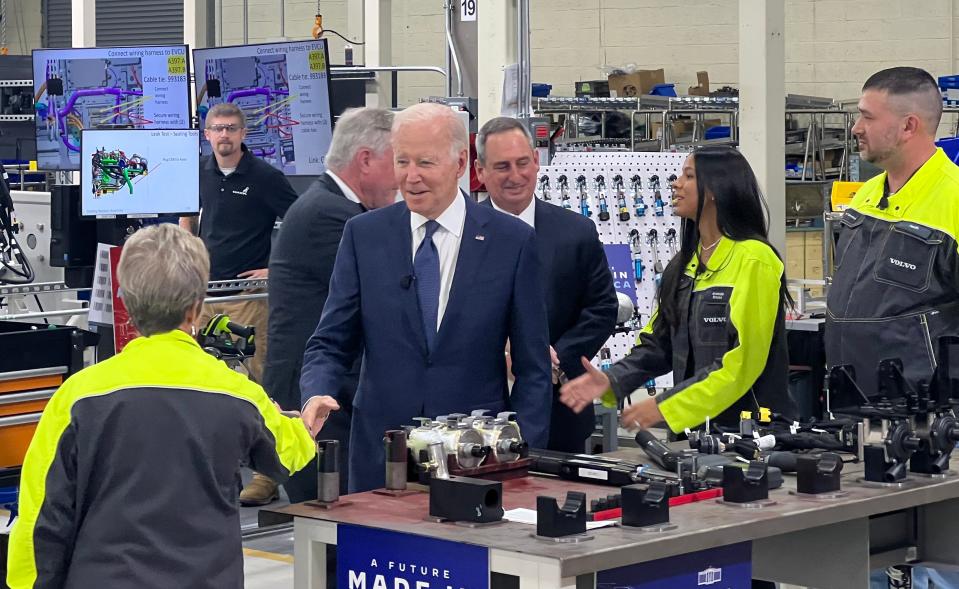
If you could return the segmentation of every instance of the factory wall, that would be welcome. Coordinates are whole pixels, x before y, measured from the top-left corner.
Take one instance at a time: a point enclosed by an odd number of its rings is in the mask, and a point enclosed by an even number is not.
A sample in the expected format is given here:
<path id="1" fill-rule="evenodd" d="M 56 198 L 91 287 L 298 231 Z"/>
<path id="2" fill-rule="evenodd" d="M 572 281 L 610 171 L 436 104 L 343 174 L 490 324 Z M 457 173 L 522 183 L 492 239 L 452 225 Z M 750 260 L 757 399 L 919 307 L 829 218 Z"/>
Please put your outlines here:
<path id="1" fill-rule="evenodd" d="M 738 79 L 738 0 L 532 0 L 533 80 L 554 85 L 553 94 L 572 95 L 572 81 L 602 78 L 606 67 L 633 64 L 640 68 L 665 68 L 667 81 L 675 82 L 681 91 L 694 84 L 696 71 L 708 70 L 713 88 L 728 84 L 735 85 Z M 923 66 L 936 75 L 957 74 L 959 0 L 786 0 L 786 83 L 788 92 L 843 98 L 855 97 L 863 81 L 872 72 L 896 63 Z M 444 65 L 442 0 L 397 0 L 392 3 L 393 65 Z M 21 54 L 40 46 L 40 0 L 8 0 L 7 42 L 12 54 Z M 273 41 L 280 37 L 279 0 L 248 0 L 249 42 Z M 309 39 L 317 4 L 314 0 L 285 0 L 286 38 Z M 443 93 L 442 79 L 432 73 L 400 75 L 400 103 L 408 104 L 425 95 Z M 223 45 L 243 43 L 242 0 L 222 0 L 222 16 L 216 24 Z M 355 0 L 324 0 L 320 3 L 325 26 L 347 34 L 347 3 Z M 343 41 L 330 35 L 331 62 L 343 63 Z"/>
<path id="2" fill-rule="evenodd" d="M 532 0 L 533 80 L 554 85 L 553 94 L 573 95 L 572 81 L 602 78 L 606 67 L 632 64 L 644 69 L 665 68 L 667 81 L 675 82 L 681 91 L 694 84 L 697 70 L 708 70 L 713 88 L 738 82 L 738 0 Z M 890 65 L 908 64 L 928 68 L 935 76 L 957 73 L 959 0 L 786 0 L 786 83 L 788 92 L 843 98 L 855 97 L 869 73 Z M 392 36 L 395 65 L 444 65 L 442 0 L 398 0 L 392 3 L 393 21 Z M 249 0 L 251 41 L 278 36 L 277 0 Z M 442 79 L 430 74 L 405 74 L 400 79 L 400 102 L 408 105 L 422 95 L 442 93 Z M 287 0 L 287 35 L 291 38 L 308 37 L 317 3 L 311 1 Z M 224 0 L 225 11 L 224 42 L 236 43 L 243 36 L 239 10 L 243 0 Z M 346 1 L 323 1 L 321 5 L 327 27 L 346 29 Z M 333 64 L 342 62 L 342 41 L 331 41 Z"/>
<path id="3" fill-rule="evenodd" d="M 41 47 L 41 0 L 6 0 L 6 45 L 10 55 L 28 55 L 33 49 Z"/>

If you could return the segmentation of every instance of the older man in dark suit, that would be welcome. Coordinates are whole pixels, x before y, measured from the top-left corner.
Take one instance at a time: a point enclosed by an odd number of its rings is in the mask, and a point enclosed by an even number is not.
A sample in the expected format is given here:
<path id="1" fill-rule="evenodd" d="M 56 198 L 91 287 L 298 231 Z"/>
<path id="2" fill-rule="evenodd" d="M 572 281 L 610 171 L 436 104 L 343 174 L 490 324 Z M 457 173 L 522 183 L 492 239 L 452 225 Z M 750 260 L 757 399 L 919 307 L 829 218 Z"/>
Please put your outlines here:
<path id="1" fill-rule="evenodd" d="M 536 199 L 534 193 L 539 167 L 531 136 L 525 126 L 515 118 L 499 117 L 490 120 L 481 128 L 476 141 L 478 157 L 476 163 L 478 177 L 485 185 L 490 197 L 485 203 L 500 211 L 516 216 L 534 228 L 539 257 L 554 361 L 567 377 L 573 378 L 585 372 L 579 357 L 592 358 L 612 333 L 615 326 L 618 303 L 609 266 L 594 223 L 582 215 Z M 594 413 L 591 406 L 577 415 L 559 401 L 557 388 L 553 397 L 548 449 L 581 454 L 594 428 Z"/>
<path id="2" fill-rule="evenodd" d="M 396 115 L 392 138 L 396 176 L 405 202 L 352 218 L 346 225 L 322 318 L 307 346 L 301 380 L 304 420 L 315 432 L 324 421 L 353 358 L 362 350 L 365 359 L 353 405 L 350 471 L 350 490 L 356 492 L 382 487 L 384 479 L 383 431 L 411 423 L 413 418 L 482 409 L 515 411 L 523 434 L 532 447 L 545 447 L 548 435 L 550 380 L 548 332 L 532 228 L 514 218 L 477 204 L 459 191 L 456 183 L 466 169 L 468 150 L 466 129 L 453 111 L 439 104 L 419 103 Z M 510 340 L 515 383 L 510 393 L 507 382 L 504 348 Z"/>
<path id="3" fill-rule="evenodd" d="M 327 171 L 290 207 L 274 244 L 270 261 L 269 303 L 270 311 L 269 338 L 271 342 L 264 372 L 264 387 L 285 410 L 298 410 L 300 406 L 299 380 L 305 344 L 318 324 L 327 297 L 336 254 L 345 224 L 351 218 L 366 211 L 393 204 L 397 189 L 393 168 L 393 151 L 390 143 L 393 114 L 385 109 L 363 108 L 347 110 L 338 120 L 326 159 Z M 323 430 L 323 438 L 340 440 L 340 458 L 346 463 L 349 451 L 349 429 L 352 412 L 351 405 L 358 377 L 361 357 L 357 355 L 346 373 L 336 396 L 340 401 L 341 410 L 332 415 Z M 317 498 L 316 469 L 304 468 L 285 485 L 291 503 Z M 345 472 L 341 476 L 342 492 L 346 493 L 348 478 Z"/>

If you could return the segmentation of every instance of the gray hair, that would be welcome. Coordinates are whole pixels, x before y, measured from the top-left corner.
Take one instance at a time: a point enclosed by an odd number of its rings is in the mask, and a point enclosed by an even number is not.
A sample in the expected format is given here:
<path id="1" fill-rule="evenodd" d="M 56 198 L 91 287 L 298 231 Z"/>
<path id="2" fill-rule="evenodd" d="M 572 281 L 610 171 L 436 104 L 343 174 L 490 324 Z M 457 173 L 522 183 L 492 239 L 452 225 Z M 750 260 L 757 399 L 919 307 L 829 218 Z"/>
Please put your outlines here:
<path id="1" fill-rule="evenodd" d="M 390 146 L 390 137 L 394 116 L 391 111 L 377 108 L 353 108 L 345 111 L 337 120 L 330 147 L 326 156 L 326 166 L 334 172 L 344 169 L 351 163 L 357 152 L 364 148 L 369 149 L 376 155 L 382 155 Z"/>
<path id="2" fill-rule="evenodd" d="M 412 123 L 425 122 L 435 122 L 440 130 L 445 131 L 446 137 L 450 144 L 450 152 L 453 159 L 457 158 L 462 150 L 466 150 L 468 155 L 469 145 L 467 131 L 461 120 L 450 107 L 437 103 L 418 103 L 407 108 L 395 115 L 392 130 L 394 135 L 399 132 L 405 126 Z"/>
<path id="3" fill-rule="evenodd" d="M 535 149 L 535 144 L 533 138 L 525 124 L 514 118 L 501 116 L 493 118 L 485 123 L 477 134 L 475 143 L 477 154 L 477 159 L 481 164 L 485 164 L 486 160 L 486 143 L 489 136 L 515 130 L 519 130 L 525 137 L 529 143 L 531 149 Z"/>
<path id="4" fill-rule="evenodd" d="M 241 129 L 245 128 L 247 123 L 245 114 L 241 108 L 235 104 L 230 102 L 223 102 L 217 104 L 210 108 L 206 115 L 207 122 L 211 118 L 235 118 L 239 119 Z"/>
<path id="5" fill-rule="evenodd" d="M 175 224 L 163 223 L 138 230 L 124 243 L 117 271 L 117 275 L 124 303 L 135 327 L 144 336 L 171 331 L 181 325 L 190 309 L 205 298 L 209 276 L 210 262 L 206 248 L 201 240 Z"/>

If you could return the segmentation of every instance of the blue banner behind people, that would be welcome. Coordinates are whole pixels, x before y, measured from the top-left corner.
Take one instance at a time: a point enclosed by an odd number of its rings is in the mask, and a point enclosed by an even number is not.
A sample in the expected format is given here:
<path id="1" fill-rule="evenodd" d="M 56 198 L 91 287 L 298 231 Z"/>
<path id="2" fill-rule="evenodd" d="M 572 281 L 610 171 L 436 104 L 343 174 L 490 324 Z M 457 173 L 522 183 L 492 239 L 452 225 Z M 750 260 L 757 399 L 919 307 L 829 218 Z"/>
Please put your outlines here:
<path id="1" fill-rule="evenodd" d="M 635 271 L 629 246 L 622 244 L 608 244 L 604 246 L 608 263 L 614 279 L 614 287 L 617 292 L 621 292 L 627 295 L 636 305 L 637 297 L 635 279 Z"/>
<path id="2" fill-rule="evenodd" d="M 340 524 L 337 528 L 337 586 L 343 589 L 489 589 L 489 553 L 488 548 L 383 530 Z"/>

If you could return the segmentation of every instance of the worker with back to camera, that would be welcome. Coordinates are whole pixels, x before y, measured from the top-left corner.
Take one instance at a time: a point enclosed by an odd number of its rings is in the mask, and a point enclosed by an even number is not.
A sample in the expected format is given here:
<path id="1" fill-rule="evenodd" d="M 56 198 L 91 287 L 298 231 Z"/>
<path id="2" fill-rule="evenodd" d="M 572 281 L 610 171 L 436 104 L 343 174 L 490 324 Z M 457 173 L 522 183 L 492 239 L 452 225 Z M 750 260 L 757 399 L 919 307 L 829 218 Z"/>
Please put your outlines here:
<path id="1" fill-rule="evenodd" d="M 586 373 L 568 382 L 561 390 L 561 400 L 577 412 L 602 397 L 606 404 L 625 399 L 650 379 L 672 372 L 675 385 L 657 396 L 635 402 L 623 411 L 621 421 L 626 428 L 647 428 L 664 423 L 675 433 L 699 426 L 709 418 L 725 427 L 737 425 L 741 410 L 757 411 L 762 406 L 791 417 L 795 412 L 787 391 L 788 364 L 784 313 L 791 301 L 787 292 L 783 264 L 776 250 L 768 243 L 765 207 L 755 176 L 742 154 L 729 147 L 709 147 L 696 150 L 686 159 L 681 176 L 673 183 L 673 213 L 682 218 L 682 248 L 665 269 L 658 295 L 658 307 L 630 353 L 604 373 L 582 358 Z"/>
<path id="2" fill-rule="evenodd" d="M 77 372 L 55 392 L 43 412 L 23 464 L 19 500 L 20 512 L 10 536 L 7 582 L 11 589 L 48 588 L 238 588 L 243 586 L 243 560 L 237 502 L 237 480 L 243 463 L 282 481 L 315 457 L 315 443 L 301 420 L 283 416 L 259 385 L 203 351 L 192 336 L 207 287 L 210 260 L 201 240 L 169 222 L 139 230 L 124 244 L 117 272 L 122 299 L 140 335 L 115 356 Z"/>
<path id="3" fill-rule="evenodd" d="M 235 103 L 223 102 L 213 106 L 206 115 L 204 134 L 212 149 L 212 155 L 202 158 L 200 166 L 200 212 L 198 233 L 210 253 L 211 281 L 267 278 L 272 236 L 276 220 L 284 216 L 298 196 L 282 172 L 252 153 L 244 143 L 247 131 L 245 114 Z M 204 305 L 198 323 L 202 326 L 217 314 L 225 314 L 236 323 L 255 327 L 255 354 L 244 363 L 252 379 L 263 385 L 262 373 L 267 354 L 269 309 L 265 297 L 217 303 L 215 296 L 264 293 L 266 289 L 256 288 L 243 291 L 216 291 L 210 302 Z M 259 473 L 254 473 L 253 480 L 241 491 L 240 502 L 247 506 L 265 505 L 278 498 L 278 484 Z M 195 217 L 182 217 L 181 226 L 196 233 L 194 226 Z"/>

